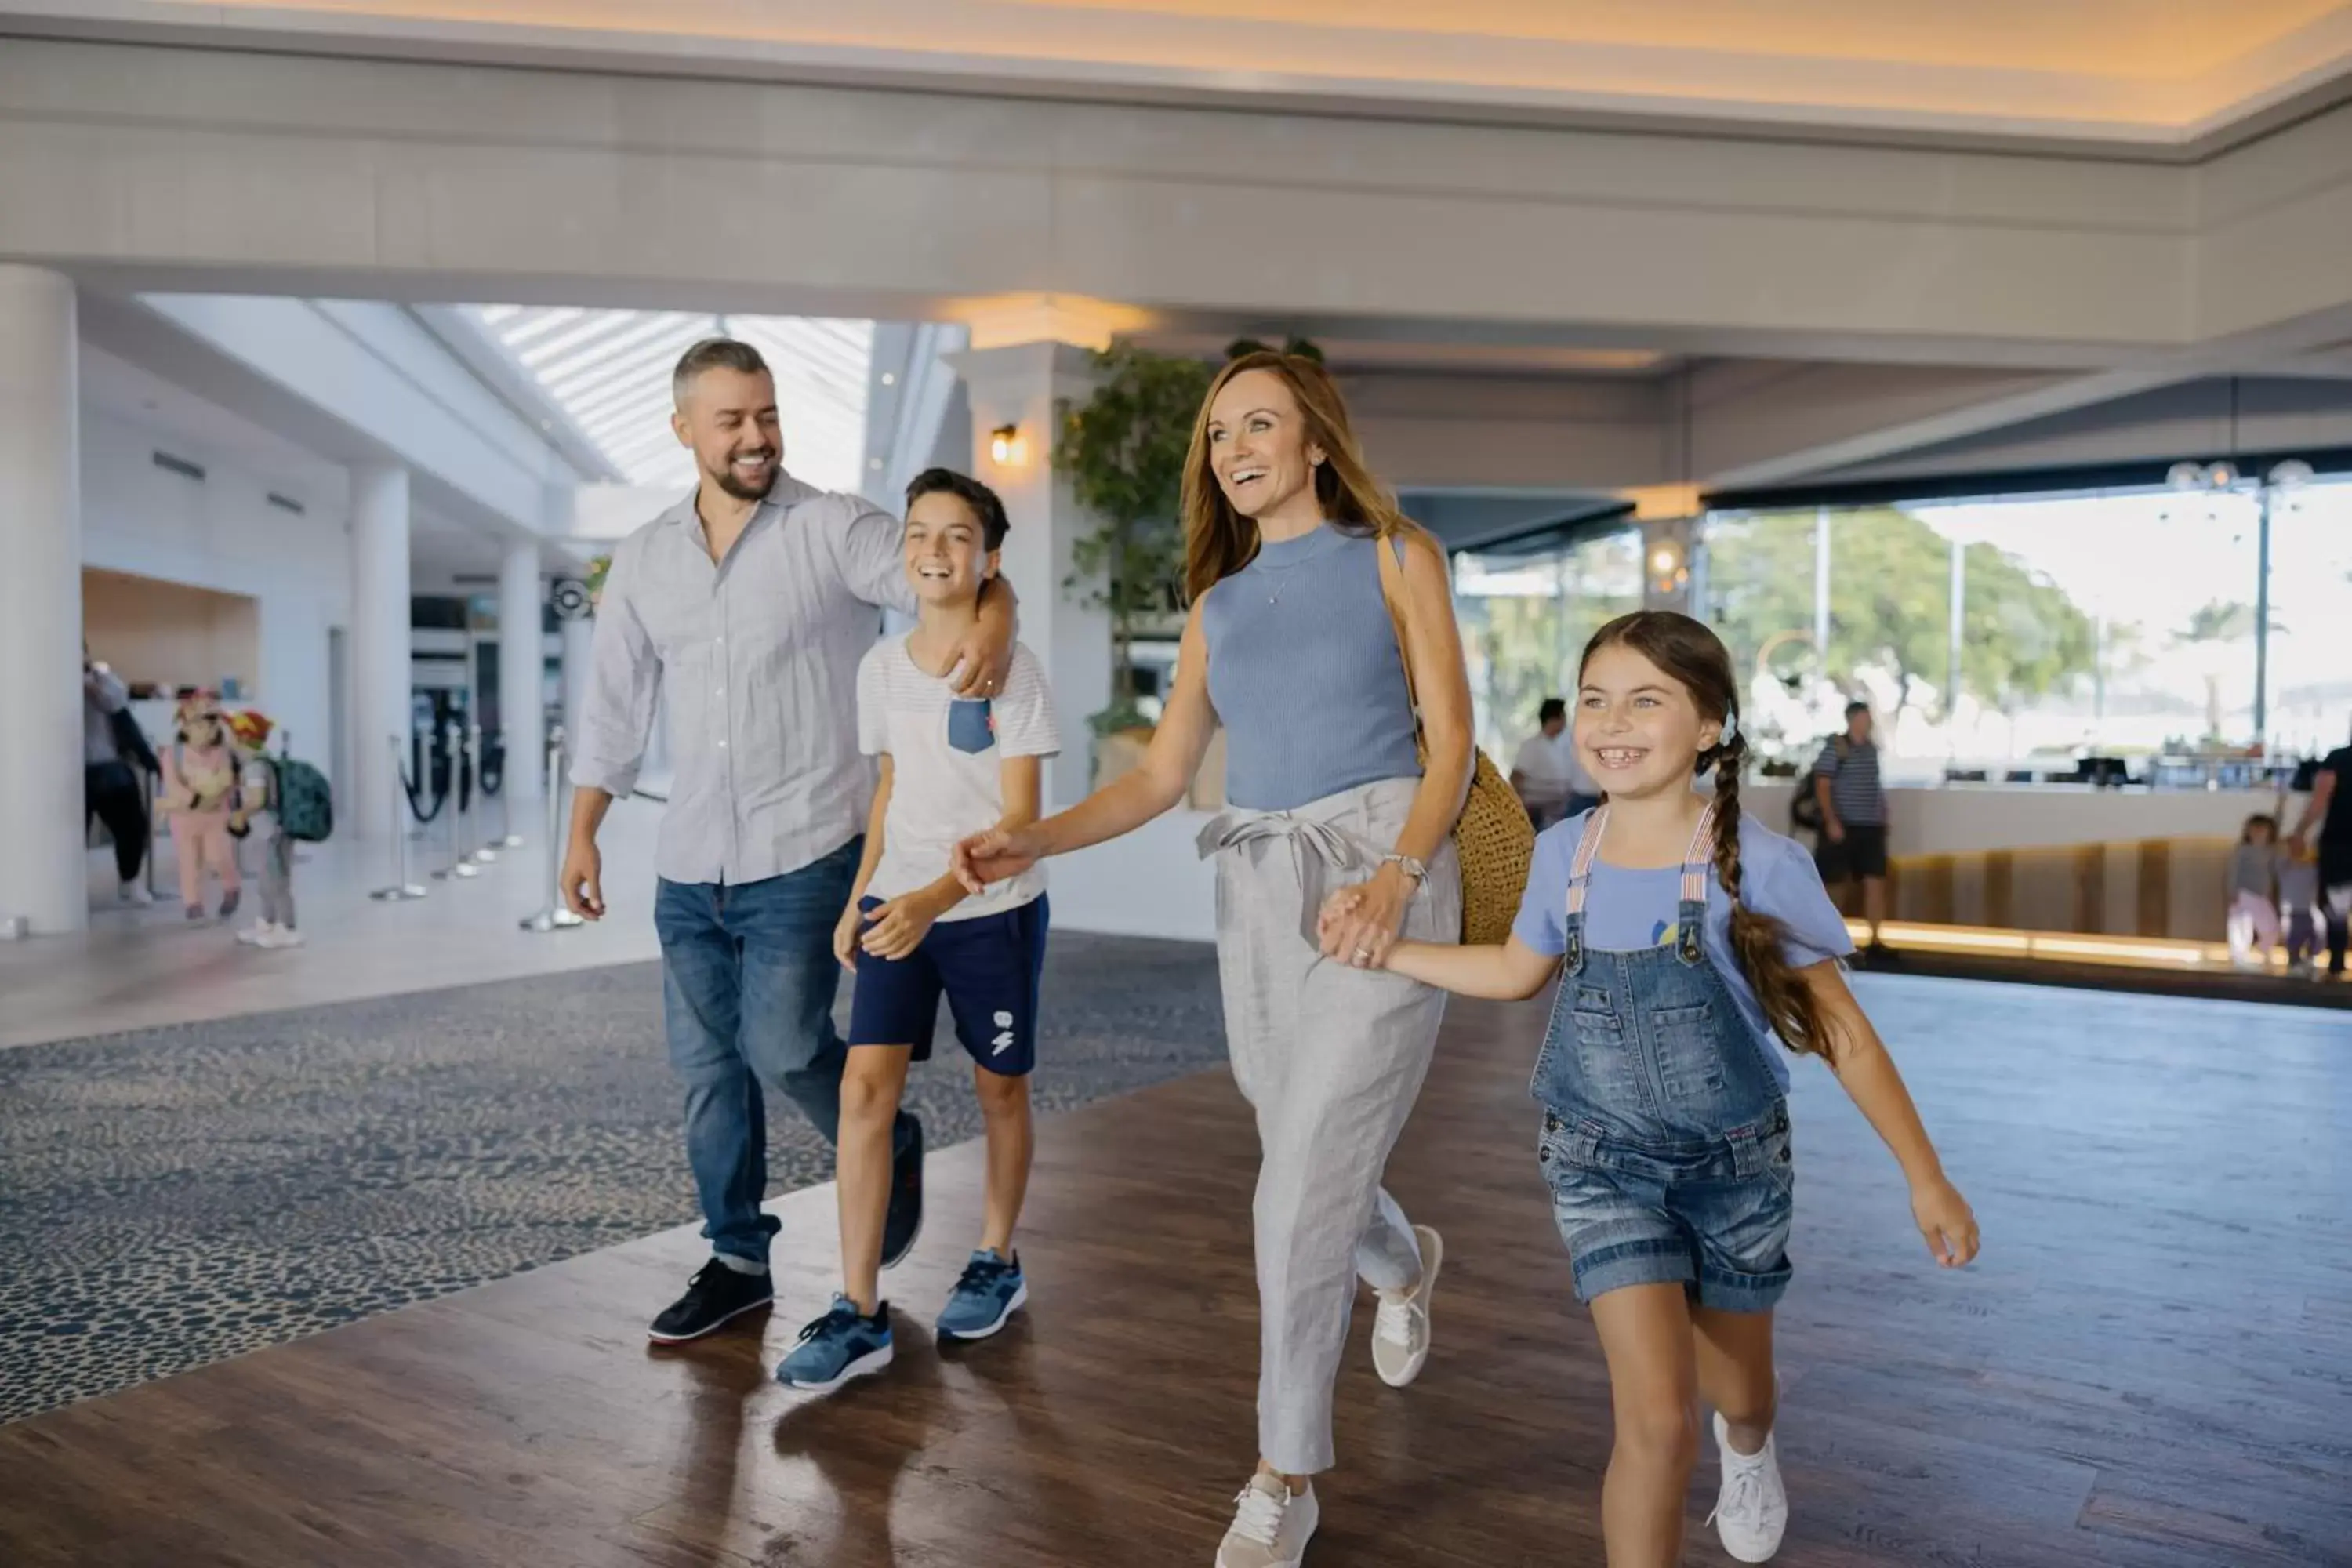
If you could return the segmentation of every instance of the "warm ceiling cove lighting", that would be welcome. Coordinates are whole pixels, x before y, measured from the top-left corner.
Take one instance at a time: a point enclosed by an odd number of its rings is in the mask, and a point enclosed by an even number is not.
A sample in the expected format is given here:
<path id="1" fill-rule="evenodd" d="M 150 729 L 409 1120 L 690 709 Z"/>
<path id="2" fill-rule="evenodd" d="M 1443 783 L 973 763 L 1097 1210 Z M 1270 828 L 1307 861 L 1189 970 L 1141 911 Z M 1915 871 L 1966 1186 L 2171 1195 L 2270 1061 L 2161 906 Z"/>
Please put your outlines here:
<path id="1" fill-rule="evenodd" d="M 990 453 L 993 461 L 1000 466 L 1017 466 L 1025 460 L 1025 443 L 1016 425 L 1007 424 L 994 428 L 991 435 Z"/>

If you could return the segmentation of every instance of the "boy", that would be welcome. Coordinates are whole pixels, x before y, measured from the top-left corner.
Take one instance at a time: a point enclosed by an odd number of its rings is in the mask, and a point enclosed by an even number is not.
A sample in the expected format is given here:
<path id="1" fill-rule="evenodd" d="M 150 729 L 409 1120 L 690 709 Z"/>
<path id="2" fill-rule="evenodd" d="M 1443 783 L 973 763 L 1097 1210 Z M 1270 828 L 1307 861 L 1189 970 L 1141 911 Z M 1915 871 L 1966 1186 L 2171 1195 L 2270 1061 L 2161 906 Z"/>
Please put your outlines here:
<path id="1" fill-rule="evenodd" d="M 241 757 L 241 786 L 229 821 L 229 833 L 240 840 L 258 827 L 263 861 L 259 883 L 260 912 L 255 924 L 236 933 L 238 942 L 268 950 L 300 946 L 304 939 L 297 929 L 290 879 L 294 842 L 286 830 L 279 807 L 278 771 L 264 749 L 274 722 L 258 711 L 247 710 L 229 715 L 227 723 Z"/>
<path id="2" fill-rule="evenodd" d="M 984 1232 L 936 1326 L 942 1342 L 992 1336 L 1026 1300 L 1026 1284 L 1011 1243 L 1032 1159 L 1028 1076 L 1034 1067 L 1037 994 L 1049 913 L 1042 874 L 1033 872 L 971 897 L 949 871 L 951 847 L 971 834 L 1034 822 L 1040 811 L 1041 760 L 1060 750 L 1050 691 L 1034 654 L 1017 645 L 1003 693 L 992 700 L 956 699 L 947 678 L 957 645 L 975 626 L 982 585 L 995 574 L 1008 523 L 999 497 L 971 478 L 934 468 L 908 486 L 903 564 L 919 604 L 919 624 L 908 637 L 884 638 L 863 659 L 857 679 L 860 750 L 879 759 L 879 784 L 851 899 L 835 931 L 835 956 L 856 975 L 842 1096 L 836 1165 L 845 1287 L 777 1371 L 780 1383 L 820 1393 L 887 1366 L 893 1352 L 887 1305 L 877 1295 L 881 1241 L 890 1183 L 891 1133 L 911 1057 L 928 1055 L 942 992 L 970 1055 L 987 1132 L 987 1182 Z"/>

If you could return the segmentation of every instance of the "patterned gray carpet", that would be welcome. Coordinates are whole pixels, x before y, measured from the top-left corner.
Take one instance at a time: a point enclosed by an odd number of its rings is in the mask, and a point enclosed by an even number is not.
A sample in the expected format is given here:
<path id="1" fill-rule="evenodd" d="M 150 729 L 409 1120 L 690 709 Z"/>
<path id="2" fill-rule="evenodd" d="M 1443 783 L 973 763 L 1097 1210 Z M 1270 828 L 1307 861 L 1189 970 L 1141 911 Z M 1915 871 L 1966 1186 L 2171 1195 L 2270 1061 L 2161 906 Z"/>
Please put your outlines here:
<path id="1" fill-rule="evenodd" d="M 679 1136 L 679 1100 L 661 1044 L 658 966 L 642 964 L 0 1051 L 0 1421 L 12 1420 L 697 1219 Z M 1041 1111 L 1066 1109 L 1222 1064 L 1223 1047 L 1213 952 L 1204 945 L 1147 942 L 1057 933 L 1048 958 L 1035 1098 Z M 908 1092 L 936 1149 L 980 1133 L 966 1058 L 943 1031 L 933 1061 L 915 1068 Z M 827 1145 L 782 1107 L 769 1119 L 775 1191 L 830 1178 Z"/>

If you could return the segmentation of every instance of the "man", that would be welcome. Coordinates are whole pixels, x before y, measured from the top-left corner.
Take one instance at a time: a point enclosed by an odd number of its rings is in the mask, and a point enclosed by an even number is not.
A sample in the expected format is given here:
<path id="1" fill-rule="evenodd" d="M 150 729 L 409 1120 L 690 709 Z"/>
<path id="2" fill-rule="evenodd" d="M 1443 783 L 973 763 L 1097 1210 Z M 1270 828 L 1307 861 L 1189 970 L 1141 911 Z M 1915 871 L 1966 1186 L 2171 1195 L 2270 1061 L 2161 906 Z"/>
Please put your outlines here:
<path id="1" fill-rule="evenodd" d="M 1520 744 L 1510 772 L 1509 782 L 1521 799 L 1538 829 L 1599 805 L 1600 795 L 1578 758 L 1564 699 L 1545 698 L 1538 710 L 1539 730 Z"/>
<path id="2" fill-rule="evenodd" d="M 1812 780 L 1822 825 L 1817 859 L 1825 884 L 1861 882 L 1864 915 L 1869 928 L 1869 951 L 1873 957 L 1885 956 L 1879 934 L 1886 913 L 1887 839 L 1890 816 L 1882 783 L 1871 710 L 1866 703 L 1855 700 L 1845 707 L 1845 733 L 1832 738 L 1814 762 Z"/>
<path id="3" fill-rule="evenodd" d="M 2294 852 L 2301 854 L 2315 824 L 2318 827 L 2319 877 L 2327 928 L 2329 977 L 2339 978 L 2346 973 L 2347 946 L 2352 946 L 2352 745 L 2327 753 L 2315 773 L 2311 796 L 2289 842 Z"/>
<path id="4" fill-rule="evenodd" d="M 742 342 L 711 339 L 689 348 L 675 370 L 673 429 L 698 465 L 697 490 L 618 546 L 600 599 L 572 780 L 577 791 L 562 883 L 567 907 L 593 921 L 605 911 L 596 832 L 613 799 L 632 792 L 659 694 L 666 699 L 676 776 L 659 835 L 655 920 L 664 956 L 666 1027 L 673 1067 L 686 1085 L 686 1145 L 714 1256 L 649 1329 L 656 1343 L 689 1341 L 772 1300 L 767 1250 L 780 1222 L 760 1210 L 766 1186 L 763 1088 L 782 1092 L 830 1142 L 837 1136 L 845 1047 L 831 1018 L 838 975 L 831 938 L 850 896 L 875 778 L 856 742 L 857 664 L 878 633 L 877 607 L 917 608 L 901 563 L 901 523 L 855 497 L 823 493 L 784 474 L 774 383 L 758 352 Z M 992 584 L 977 628 L 956 648 L 957 689 L 977 697 L 1002 690 L 1013 647 L 1013 595 Z M 885 1266 L 911 1248 L 920 1220 L 920 1122 L 902 1113 L 896 1123 Z"/>
<path id="5" fill-rule="evenodd" d="M 104 663 L 94 663 L 84 642 L 85 835 L 92 815 L 104 822 L 110 835 L 120 882 L 117 897 L 127 905 L 152 904 L 140 874 L 148 847 L 148 828 L 142 780 L 122 754 L 121 730 L 128 728 L 149 764 L 153 761 L 128 712 L 128 688 Z"/>

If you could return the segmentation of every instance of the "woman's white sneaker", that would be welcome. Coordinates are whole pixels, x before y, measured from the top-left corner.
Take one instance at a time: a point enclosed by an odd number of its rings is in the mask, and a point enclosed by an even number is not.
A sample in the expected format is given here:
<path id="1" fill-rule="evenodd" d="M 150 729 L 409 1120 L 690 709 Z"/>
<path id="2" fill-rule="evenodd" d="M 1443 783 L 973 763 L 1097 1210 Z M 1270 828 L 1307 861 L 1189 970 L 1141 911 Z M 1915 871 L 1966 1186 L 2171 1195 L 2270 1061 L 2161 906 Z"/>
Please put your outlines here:
<path id="1" fill-rule="evenodd" d="M 1437 1230 L 1418 1224 L 1413 1227 L 1423 1264 L 1422 1276 L 1413 1288 L 1405 1291 L 1380 1291 L 1371 1349 L 1377 1373 L 1389 1386 L 1402 1388 L 1413 1382 L 1421 1373 L 1428 1356 L 1431 1341 L 1430 1304 L 1443 1260 L 1443 1241 Z"/>
<path id="2" fill-rule="evenodd" d="M 1709 1517 L 1727 1552 L 1738 1562 L 1759 1564 L 1771 1560 L 1781 1543 L 1788 1519 L 1788 1501 L 1777 1458 L 1775 1435 L 1769 1435 L 1762 1448 L 1755 1455 L 1741 1455 L 1731 1447 L 1726 1420 L 1718 1411 L 1714 1416 L 1714 1431 L 1720 1458 L 1721 1480 L 1717 1504 Z"/>
<path id="3" fill-rule="evenodd" d="M 1221 1544 L 1215 1561 L 1216 1568 L 1297 1568 L 1318 1521 L 1318 1508 L 1311 1484 L 1306 1491 L 1293 1495 L 1284 1480 L 1260 1472 L 1238 1496 L 1235 1520 Z"/>

